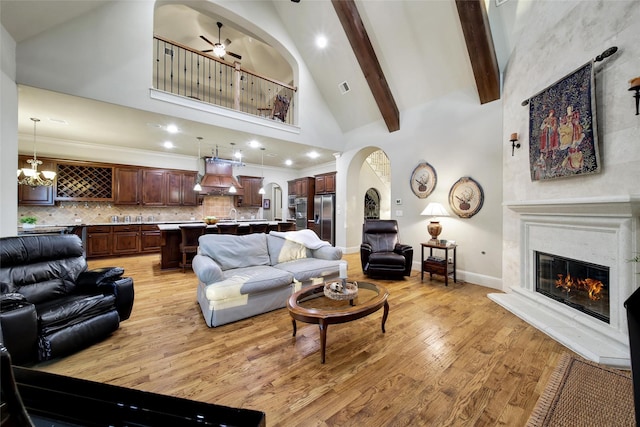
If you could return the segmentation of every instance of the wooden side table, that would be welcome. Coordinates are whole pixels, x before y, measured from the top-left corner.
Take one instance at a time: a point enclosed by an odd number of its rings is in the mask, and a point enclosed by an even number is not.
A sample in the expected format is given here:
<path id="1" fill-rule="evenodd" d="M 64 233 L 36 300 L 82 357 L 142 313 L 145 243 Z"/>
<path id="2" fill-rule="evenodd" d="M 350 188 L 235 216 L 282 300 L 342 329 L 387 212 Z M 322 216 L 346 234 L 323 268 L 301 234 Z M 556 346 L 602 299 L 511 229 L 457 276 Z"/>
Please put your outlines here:
<path id="1" fill-rule="evenodd" d="M 431 278 L 435 274 L 444 275 L 445 286 L 448 286 L 448 277 L 452 275 L 454 283 L 457 281 L 456 274 L 456 253 L 457 245 L 455 244 L 444 245 L 439 243 L 434 243 L 429 242 L 425 243 L 421 243 L 421 282 L 424 278 L 424 273 L 428 272 Z M 433 249 L 444 251 L 444 258 L 433 255 Z M 429 256 L 425 261 L 425 248 L 429 248 Z M 452 263 L 448 262 L 450 250 L 452 253 Z"/>

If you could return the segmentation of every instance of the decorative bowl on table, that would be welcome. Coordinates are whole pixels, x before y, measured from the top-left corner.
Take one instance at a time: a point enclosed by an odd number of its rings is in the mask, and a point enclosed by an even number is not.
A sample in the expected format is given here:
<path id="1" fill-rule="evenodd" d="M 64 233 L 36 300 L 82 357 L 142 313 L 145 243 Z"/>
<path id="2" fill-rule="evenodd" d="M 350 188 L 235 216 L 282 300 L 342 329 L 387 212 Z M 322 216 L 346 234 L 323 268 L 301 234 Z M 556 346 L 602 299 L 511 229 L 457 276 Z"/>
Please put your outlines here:
<path id="1" fill-rule="evenodd" d="M 216 217 L 212 216 L 208 216 L 204 218 L 205 223 L 209 225 L 217 224 L 218 220 Z"/>
<path id="2" fill-rule="evenodd" d="M 350 282 L 346 281 L 344 287 L 341 279 L 336 279 L 324 283 L 324 295 L 330 299 L 339 300 L 351 300 L 356 298 L 358 294 L 358 286 L 356 281 Z"/>

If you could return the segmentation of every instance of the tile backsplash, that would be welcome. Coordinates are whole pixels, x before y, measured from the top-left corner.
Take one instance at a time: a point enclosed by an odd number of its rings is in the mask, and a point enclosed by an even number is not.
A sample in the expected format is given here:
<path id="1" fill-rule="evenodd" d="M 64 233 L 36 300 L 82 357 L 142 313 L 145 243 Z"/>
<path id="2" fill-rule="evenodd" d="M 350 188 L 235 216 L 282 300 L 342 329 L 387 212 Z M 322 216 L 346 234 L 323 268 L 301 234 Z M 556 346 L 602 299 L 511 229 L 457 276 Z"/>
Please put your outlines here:
<path id="1" fill-rule="evenodd" d="M 116 205 L 106 202 L 57 202 L 55 206 L 18 206 L 18 219 L 27 216 L 37 217 L 37 225 L 63 225 L 112 223 L 112 217 L 117 216 L 119 222 L 124 222 L 126 216 L 130 216 L 130 221 L 135 222 L 137 217 L 142 217 L 142 222 L 181 221 L 200 220 L 206 216 L 216 216 L 220 218 L 226 218 L 233 217 L 232 208 L 235 208 L 232 196 L 205 196 L 202 205 L 196 206 L 173 206 L 155 207 Z M 237 208 L 237 219 L 245 218 L 259 218 L 261 208 Z"/>

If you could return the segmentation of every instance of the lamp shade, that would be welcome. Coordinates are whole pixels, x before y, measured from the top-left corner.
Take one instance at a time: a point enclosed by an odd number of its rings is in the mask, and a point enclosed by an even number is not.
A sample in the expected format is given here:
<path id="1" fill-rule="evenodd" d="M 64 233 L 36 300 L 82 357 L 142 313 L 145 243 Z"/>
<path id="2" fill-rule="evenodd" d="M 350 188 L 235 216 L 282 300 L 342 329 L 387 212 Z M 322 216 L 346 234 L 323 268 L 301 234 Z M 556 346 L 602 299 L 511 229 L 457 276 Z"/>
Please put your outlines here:
<path id="1" fill-rule="evenodd" d="M 421 215 L 430 216 L 434 217 L 435 216 L 439 217 L 442 216 L 449 216 L 449 214 L 442 205 L 442 204 L 435 202 L 430 202 L 426 207 L 421 213 Z"/>

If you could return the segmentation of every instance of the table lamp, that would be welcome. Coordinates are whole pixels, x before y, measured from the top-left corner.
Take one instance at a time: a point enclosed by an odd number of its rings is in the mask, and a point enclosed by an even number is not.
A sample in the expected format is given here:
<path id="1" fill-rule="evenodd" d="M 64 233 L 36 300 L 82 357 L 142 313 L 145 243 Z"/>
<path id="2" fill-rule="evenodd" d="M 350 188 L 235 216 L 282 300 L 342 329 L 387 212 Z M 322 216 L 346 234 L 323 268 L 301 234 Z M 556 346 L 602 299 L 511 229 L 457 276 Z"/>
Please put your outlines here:
<path id="1" fill-rule="evenodd" d="M 429 243 L 438 243 L 438 237 L 442 230 L 442 227 L 439 222 L 439 217 L 445 216 L 449 216 L 449 214 L 441 204 L 436 202 L 430 202 L 420 215 L 431 216 L 430 222 L 427 227 L 428 232 L 432 238 Z"/>

